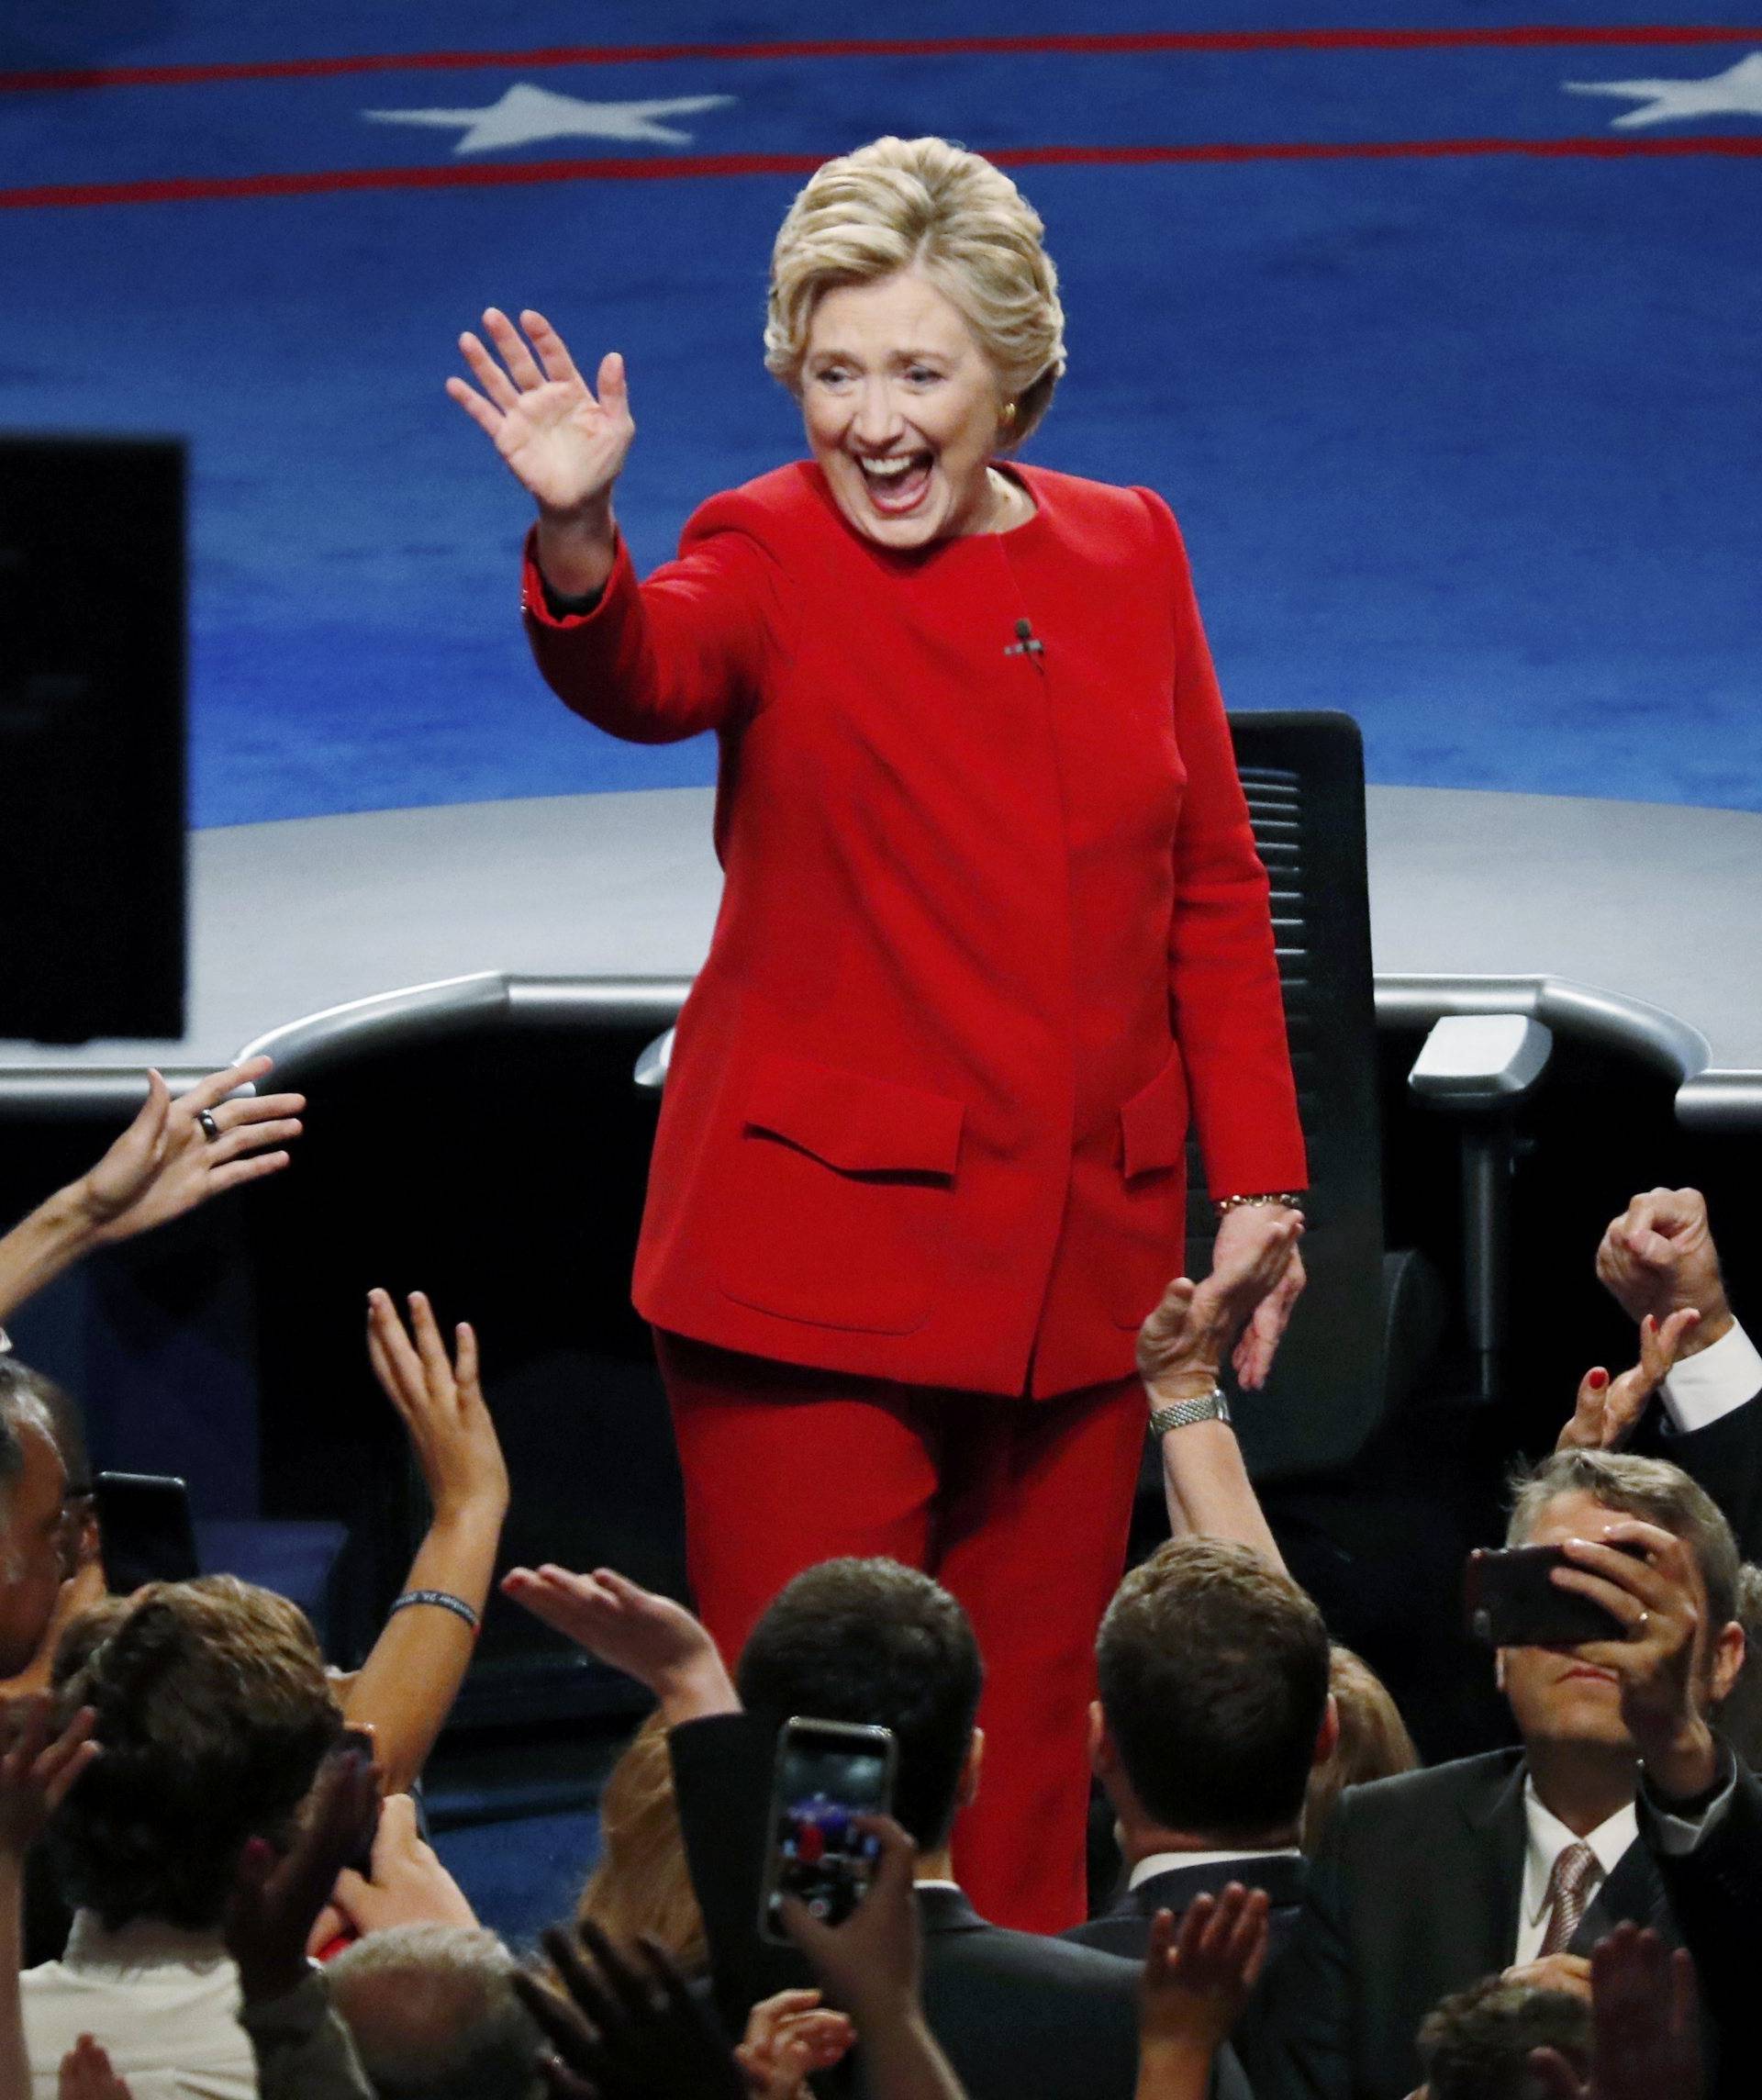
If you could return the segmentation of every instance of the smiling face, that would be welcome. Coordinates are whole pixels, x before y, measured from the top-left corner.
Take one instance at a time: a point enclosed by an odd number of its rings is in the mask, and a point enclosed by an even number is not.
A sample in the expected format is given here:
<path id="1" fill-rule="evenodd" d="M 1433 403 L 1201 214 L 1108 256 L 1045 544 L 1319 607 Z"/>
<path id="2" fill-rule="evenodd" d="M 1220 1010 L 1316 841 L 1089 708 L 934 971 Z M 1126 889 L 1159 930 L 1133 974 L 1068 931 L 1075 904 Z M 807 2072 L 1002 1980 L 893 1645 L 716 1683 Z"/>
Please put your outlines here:
<path id="1" fill-rule="evenodd" d="M 1565 1651 L 1537 1648 L 1511 1648 L 1499 1650 L 1500 1681 L 1525 1741 L 1596 1746 L 1632 1751 L 1634 1744 L 1621 1714 L 1619 1685 L 1613 1674 Z M 1569 1539 L 1600 1540 L 1611 1526 L 1629 1520 L 1582 1491 L 1573 1491 L 1549 1500 L 1522 1543 L 1535 1546 L 1557 1546 Z M 1694 1683 L 1703 1707 L 1711 1696 L 1712 1644 L 1703 1630 L 1694 1662 Z M 1696 1571 L 1696 1595 L 1704 1625 L 1708 1603 Z"/>
<path id="2" fill-rule="evenodd" d="M 855 529 L 886 547 L 909 550 L 946 537 L 992 529 L 998 506 L 987 471 L 998 437 L 1003 401 L 997 375 L 957 307 L 926 278 L 909 270 L 882 279 L 829 290 L 814 307 L 800 378 L 807 438 L 842 512 Z"/>

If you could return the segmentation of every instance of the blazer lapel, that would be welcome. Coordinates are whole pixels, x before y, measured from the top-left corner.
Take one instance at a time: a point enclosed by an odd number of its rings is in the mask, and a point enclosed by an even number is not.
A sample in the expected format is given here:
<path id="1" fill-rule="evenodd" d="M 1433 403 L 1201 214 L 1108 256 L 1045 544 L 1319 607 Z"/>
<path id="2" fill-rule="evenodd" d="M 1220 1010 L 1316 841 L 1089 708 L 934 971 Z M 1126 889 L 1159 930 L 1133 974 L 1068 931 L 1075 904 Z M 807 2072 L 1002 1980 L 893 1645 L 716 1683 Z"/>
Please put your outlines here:
<path id="1" fill-rule="evenodd" d="M 1507 1772 L 1494 1767 L 1461 1806 L 1473 1838 L 1460 1858 L 1422 1863 L 1423 1870 L 1438 1876 L 1441 1900 L 1455 1908 L 1466 1955 L 1460 1973 L 1481 1976 L 1510 1965 L 1516 1942 L 1526 1841 L 1523 1793 L 1528 1766 L 1521 1757 Z"/>
<path id="2" fill-rule="evenodd" d="M 1570 1943 L 1568 1952 L 1588 1956 L 1600 1939 L 1623 1920 L 1656 1928 L 1672 1946 L 1679 1941 L 1661 1877 L 1645 1844 L 1636 1837 L 1596 1893 Z"/>

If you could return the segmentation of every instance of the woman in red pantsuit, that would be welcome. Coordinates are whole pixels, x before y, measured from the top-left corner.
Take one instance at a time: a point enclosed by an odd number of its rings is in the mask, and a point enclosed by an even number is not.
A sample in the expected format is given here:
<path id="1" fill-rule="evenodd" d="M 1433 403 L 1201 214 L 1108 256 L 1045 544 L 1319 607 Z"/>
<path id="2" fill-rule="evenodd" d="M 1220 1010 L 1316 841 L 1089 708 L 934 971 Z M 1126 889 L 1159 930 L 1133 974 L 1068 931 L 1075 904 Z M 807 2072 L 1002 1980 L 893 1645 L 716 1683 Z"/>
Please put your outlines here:
<path id="1" fill-rule="evenodd" d="M 636 1267 L 635 1303 L 654 1327 L 686 1475 L 690 1567 L 703 1614 L 730 1656 L 772 1593 L 802 1567 L 838 1553 L 888 1553 L 937 1572 L 972 1613 L 987 1667 L 986 1785 L 956 1838 L 963 1882 L 998 1921 L 1051 1930 L 1080 1917 L 1085 1723 L 1096 1624 L 1121 1571 L 1143 1431 L 1133 1337 L 1182 1259 L 1187 1127 L 1195 1123 L 1228 1257 L 1285 1230 L 1305 1177 L 1266 898 L 1177 528 L 1158 497 L 1003 462 L 1043 414 L 1064 364 L 1056 283 L 1035 215 L 997 169 L 940 140 L 884 140 L 820 170 L 791 208 L 775 252 L 766 361 L 801 399 L 811 456 L 703 505 L 672 561 L 639 586 L 612 519 L 610 492 L 633 435 L 621 360 L 608 355 L 590 390 L 542 316 L 490 314 L 450 387 L 538 501 L 523 601 L 541 669 L 569 706 L 616 735 L 661 742 L 715 729 L 722 748 L 714 832 L 727 883 L 709 954 L 678 1022 Z M 1241 1375 L 1259 1383 L 1302 1277 L 1296 1255 L 1238 1351 Z"/>

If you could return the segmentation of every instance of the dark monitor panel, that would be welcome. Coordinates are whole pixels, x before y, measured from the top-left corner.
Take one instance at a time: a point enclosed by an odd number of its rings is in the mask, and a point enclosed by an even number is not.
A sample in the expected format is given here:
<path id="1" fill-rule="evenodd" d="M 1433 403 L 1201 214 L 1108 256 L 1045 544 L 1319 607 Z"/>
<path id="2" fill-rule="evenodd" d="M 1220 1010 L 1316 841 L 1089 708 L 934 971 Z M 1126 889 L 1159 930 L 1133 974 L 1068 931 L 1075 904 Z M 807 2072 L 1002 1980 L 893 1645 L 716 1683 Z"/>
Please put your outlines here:
<path id="1" fill-rule="evenodd" d="M 185 968 L 185 476 L 184 446 L 170 440 L 0 436 L 0 1037 L 70 1044 L 99 1037 L 178 1038 L 184 1033 Z"/>

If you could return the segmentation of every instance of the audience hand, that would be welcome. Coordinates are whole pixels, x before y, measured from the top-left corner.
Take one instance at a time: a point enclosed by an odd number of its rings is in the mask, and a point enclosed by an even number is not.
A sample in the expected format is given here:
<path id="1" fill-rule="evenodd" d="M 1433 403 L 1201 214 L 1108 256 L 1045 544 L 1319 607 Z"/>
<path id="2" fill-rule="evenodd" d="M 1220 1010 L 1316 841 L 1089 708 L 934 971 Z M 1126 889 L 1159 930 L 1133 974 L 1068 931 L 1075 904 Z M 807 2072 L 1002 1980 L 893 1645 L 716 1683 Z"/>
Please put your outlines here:
<path id="1" fill-rule="evenodd" d="M 1690 1798 L 1712 1786 L 1719 1770 L 1718 1746 L 1697 1699 L 1693 1680 L 1696 1641 L 1701 1621 L 1691 1550 L 1685 1541 L 1639 1518 L 1617 1516 L 1600 1526 L 1597 1539 L 1565 1540 L 1562 1549 L 1572 1564 L 1556 1569 L 1551 1579 L 1556 1585 L 1602 1603 L 1627 1630 L 1625 1636 L 1577 1644 L 1569 1652 L 1613 1674 L 1619 1682 L 1623 1715 L 1652 1782 L 1667 1797 Z M 1625 1545 L 1641 1548 L 1645 1558 L 1619 1548 Z"/>
<path id="2" fill-rule="evenodd" d="M 133 2100 L 128 2083 L 114 2072 L 108 2054 L 91 2034 L 83 2034 L 61 2061 L 58 2082 L 58 2100 Z"/>
<path id="3" fill-rule="evenodd" d="M 481 1512 L 499 1527 L 508 1502 L 509 1487 L 505 1459 L 480 1385 L 477 1342 L 472 1326 L 462 1322 L 455 1329 L 455 1359 L 450 1362 L 429 1301 L 422 1292 L 410 1292 L 407 1332 L 388 1292 L 377 1288 L 368 1292 L 368 1353 L 375 1377 L 404 1424 L 438 1523 Z"/>
<path id="4" fill-rule="evenodd" d="M 1169 1911 L 1159 1911 L 1153 1920 L 1140 2000 L 1141 2072 L 1139 2100 L 1184 2100 L 1188 2091 L 1203 2094 L 1212 2061 L 1244 2008 L 1264 1966 L 1267 1944 L 1269 1900 L 1266 1893 L 1232 1882 L 1217 1899 L 1201 1893 L 1182 1911 L 1178 1925 Z"/>
<path id="5" fill-rule="evenodd" d="M 602 1661 L 633 1678 L 655 1695 L 669 1726 L 704 1715 L 739 1711 L 739 1699 L 708 1632 L 685 1607 L 605 1568 L 580 1575 L 548 1563 L 538 1569 L 515 1568 L 503 1578 L 502 1592 Z"/>
<path id="6" fill-rule="evenodd" d="M 102 1752 L 91 1737 L 97 1718 L 93 1708 L 82 1707 L 58 1734 L 51 1734 L 54 1702 L 47 1695 L 36 1694 L 6 1701 L 0 1707 L 0 1741 L 6 1745 L 0 1759 L 0 1856 L 16 1868 L 72 1786 Z"/>
<path id="7" fill-rule="evenodd" d="M 794 1989 L 778 1993 L 752 2007 L 743 2038 L 734 2052 L 755 2100 L 811 2100 L 805 2084 L 809 2075 L 831 2069 L 846 2056 L 856 2036 L 847 2015 L 825 2007 L 818 1989 Z"/>
<path id="8" fill-rule="evenodd" d="M 1694 1189 L 1656 1189 L 1633 1198 L 1624 1212 L 1608 1226 L 1596 1254 L 1598 1278 L 1636 1322 L 1649 1314 L 1659 1323 L 1679 1309 L 1698 1312 L 1700 1323 L 1685 1338 L 1681 1354 L 1692 1355 L 1719 1340 L 1733 1324 L 1703 1196 Z"/>
<path id="9" fill-rule="evenodd" d="M 351 1746 L 329 1755 L 308 1798 L 298 1831 L 285 1854 L 279 1857 L 266 1839 L 253 1837 L 242 1850 L 224 1924 L 224 1939 L 239 1969 L 242 1994 L 248 2003 L 267 2003 L 296 1988 L 307 1972 L 307 1944 L 312 1927 L 327 1905 L 343 1862 L 361 1852 L 377 1806 L 379 1776 L 371 1759 Z"/>
<path id="10" fill-rule="evenodd" d="M 645 1937 L 639 1942 L 640 1962 L 621 1957 L 597 1926 L 584 1918 L 576 1927 L 579 1941 L 559 1927 L 541 1935 L 562 1990 L 524 1972 L 514 1977 L 515 1988 L 551 2042 L 551 2052 L 540 2058 L 541 2068 L 559 2100 L 749 2100 L 744 2074 L 707 2012 L 694 1999 L 686 1980 L 664 1950 Z M 581 1949 L 584 1943 L 594 1958 L 591 1968 Z"/>
<path id="11" fill-rule="evenodd" d="M 860 1815 L 853 1819 L 856 1827 L 877 1838 L 881 1849 L 868 1890 L 853 1914 L 836 1927 L 814 1918 L 797 1896 L 784 1896 L 777 1910 L 781 1922 L 831 1996 L 854 2016 L 859 2038 L 866 2042 L 873 2027 L 885 2020 L 918 2016 L 921 1983 L 921 1927 L 913 1890 L 917 1846 L 900 1826 L 890 1817 Z"/>
<path id="12" fill-rule="evenodd" d="M 1567 2061 L 1551 2048 L 1533 2051 L 1530 2063 L 1550 2100 L 1694 2100 L 1702 2092 L 1693 1961 L 1685 1949 L 1668 1950 L 1656 1932 L 1624 1922 L 1595 1947 L 1591 1959 L 1592 2059 L 1589 2080 L 1582 2083 Z"/>
<path id="13" fill-rule="evenodd" d="M 1184 1277 L 1172 1282 L 1139 1333 L 1138 1369 L 1155 1404 L 1196 1397 L 1209 1391 L 1232 1344 L 1242 1337 L 1236 1355 L 1237 1376 L 1245 1386 L 1262 1383 L 1304 1277 L 1297 1248 L 1303 1223 L 1298 1213 L 1269 1206 L 1245 1206 L 1227 1214 L 1221 1223 L 1210 1274 L 1197 1286 Z M 1264 1333 L 1242 1333 L 1251 1315 Z M 1244 1375 L 1245 1359 L 1255 1375 Z"/>
<path id="14" fill-rule="evenodd" d="M 273 1060 L 260 1056 L 208 1076 L 174 1099 L 158 1071 L 149 1072 L 149 1099 L 129 1126 L 75 1187 L 82 1209 L 100 1244 L 117 1242 L 167 1223 L 219 1193 L 275 1172 L 289 1164 L 286 1145 L 300 1134 L 304 1096 L 291 1093 L 229 1099 L 238 1088 L 264 1078 Z M 209 1112 L 221 1135 L 210 1140 L 198 1119 Z"/>
<path id="15" fill-rule="evenodd" d="M 1702 1316 L 1693 1308 L 1681 1308 L 1667 1315 L 1662 1324 L 1649 1311 L 1640 1322 L 1641 1363 L 1611 1381 L 1606 1368 L 1599 1366 L 1587 1373 L 1578 1389 L 1575 1412 L 1561 1430 L 1556 1448 L 1618 1449 L 1624 1446 L 1667 1373 L 1684 1354 Z"/>
<path id="16" fill-rule="evenodd" d="M 1589 2000 L 1591 1993 L 1591 1967 L 1589 1958 L 1564 1953 L 1543 1956 L 1528 1963 L 1514 1965 L 1502 1972 L 1502 1982 L 1540 1990 L 1558 1992 Z"/>
<path id="17" fill-rule="evenodd" d="M 369 1879 L 346 1867 L 334 1877 L 333 1901 L 351 1928 L 362 1937 L 395 1926 L 424 1922 L 474 1927 L 478 1922 L 466 1897 L 417 1828 L 415 1803 L 409 1794 L 395 1794 L 385 1799 L 372 1843 Z"/>

